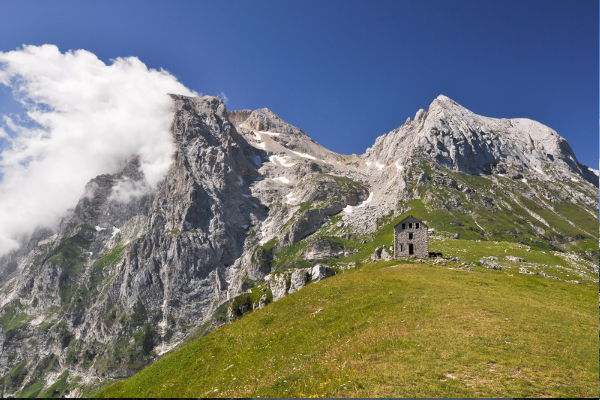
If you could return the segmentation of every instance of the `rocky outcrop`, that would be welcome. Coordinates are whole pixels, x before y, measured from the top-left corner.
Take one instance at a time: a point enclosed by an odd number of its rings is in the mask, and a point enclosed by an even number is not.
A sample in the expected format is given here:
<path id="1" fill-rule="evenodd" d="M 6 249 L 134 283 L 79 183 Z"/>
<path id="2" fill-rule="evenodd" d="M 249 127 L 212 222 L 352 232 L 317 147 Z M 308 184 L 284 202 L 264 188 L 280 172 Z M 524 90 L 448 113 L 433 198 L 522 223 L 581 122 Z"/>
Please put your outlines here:
<path id="1" fill-rule="evenodd" d="M 316 264 L 311 270 L 310 274 L 313 282 L 316 282 L 331 276 L 335 275 L 335 271 L 333 268 L 320 264 Z"/>
<path id="2" fill-rule="evenodd" d="M 252 114 L 252 110 L 247 109 L 243 109 L 241 110 L 237 110 L 229 111 L 228 114 L 228 120 L 236 126 L 238 126 L 248 119 L 248 117 Z"/>
<path id="3" fill-rule="evenodd" d="M 287 293 L 292 293 L 300 289 L 306 285 L 312 278 L 311 269 L 302 268 L 292 271 L 290 278 L 290 285 Z"/>
<path id="4" fill-rule="evenodd" d="M 382 260 L 389 260 L 393 259 L 393 251 L 383 246 L 379 246 L 381 247 L 376 248 L 374 252 L 371 257 L 371 260 L 375 261 Z"/>
<path id="5" fill-rule="evenodd" d="M 308 244 L 302 255 L 304 259 L 311 261 L 315 261 L 341 257 L 345 255 L 345 247 L 339 242 L 324 238 L 318 238 Z"/>
<path id="6" fill-rule="evenodd" d="M 310 282 L 316 282 L 329 277 L 334 276 L 336 272 L 333 268 L 321 264 L 317 264 L 311 268 L 300 268 L 292 270 L 288 270 L 267 275 L 265 279 L 273 295 L 273 301 L 278 300 L 287 295 L 297 291 L 308 284 Z"/>

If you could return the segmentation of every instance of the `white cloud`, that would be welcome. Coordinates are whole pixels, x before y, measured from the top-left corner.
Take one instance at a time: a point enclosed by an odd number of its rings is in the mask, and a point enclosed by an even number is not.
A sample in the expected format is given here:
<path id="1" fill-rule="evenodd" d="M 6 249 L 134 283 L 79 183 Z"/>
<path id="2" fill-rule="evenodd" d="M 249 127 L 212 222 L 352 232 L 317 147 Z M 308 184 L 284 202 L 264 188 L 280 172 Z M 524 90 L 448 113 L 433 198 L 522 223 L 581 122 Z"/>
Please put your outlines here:
<path id="1" fill-rule="evenodd" d="M 112 192 L 110 196 L 110 200 L 119 202 L 123 203 L 127 203 L 131 200 L 135 198 L 140 197 L 147 193 L 148 189 L 147 185 L 142 182 L 137 182 L 127 178 L 117 182 L 113 188 Z"/>
<path id="2" fill-rule="evenodd" d="M 221 91 L 219 94 L 219 96 L 223 101 L 226 105 L 229 101 L 229 100 L 226 94 L 224 93 L 226 92 Z"/>
<path id="3" fill-rule="evenodd" d="M 106 64 L 89 51 L 80 50 L 61 53 L 55 45 L 25 46 L 18 50 L 0 53 L 0 84 L 9 86 L 33 123 L 23 124 L 21 120 L 5 116 L 3 120 L 5 128 L 13 132 L 12 137 L 0 133 L 6 144 L 0 155 L 0 255 L 17 247 L 17 239 L 25 236 L 39 226 L 53 227 L 84 193 L 85 184 L 98 174 L 116 172 L 127 158 L 134 154 L 139 155 L 143 172 L 149 186 L 155 185 L 165 174 L 170 164 L 173 147 L 169 130 L 172 117 L 172 103 L 167 93 L 196 95 L 165 70 L 149 69 L 136 57 L 118 58 Z M 121 191 L 117 197 L 128 198 Z"/>

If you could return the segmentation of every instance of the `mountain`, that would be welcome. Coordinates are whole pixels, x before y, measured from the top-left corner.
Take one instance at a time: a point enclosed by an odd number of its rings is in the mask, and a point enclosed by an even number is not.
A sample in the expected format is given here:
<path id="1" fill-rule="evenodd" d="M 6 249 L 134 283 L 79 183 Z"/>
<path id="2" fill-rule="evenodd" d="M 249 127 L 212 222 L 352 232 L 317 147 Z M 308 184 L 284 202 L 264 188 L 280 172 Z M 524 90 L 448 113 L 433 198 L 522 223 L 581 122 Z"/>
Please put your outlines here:
<path id="1" fill-rule="evenodd" d="M 410 212 L 433 227 L 435 246 L 447 260 L 465 268 L 501 266 L 498 262 L 480 261 L 481 250 L 491 243 L 511 243 L 522 247 L 503 249 L 540 255 L 536 259 L 519 267 L 564 281 L 591 282 L 596 280 L 598 248 L 597 174 L 579 163 L 566 141 L 553 130 L 530 119 L 494 119 L 475 114 L 445 96 L 438 96 L 426 110 L 419 110 L 413 120 L 376 139 L 374 145 L 361 155 L 341 155 L 323 148 L 302 130 L 284 121 L 268 109 L 227 111 L 219 98 L 172 95 L 175 108 L 171 131 L 176 148 L 168 174 L 155 188 L 148 188 L 135 156 L 125 162 L 119 174 L 101 175 L 88 182 L 86 193 L 54 231 L 39 228 L 20 249 L 0 259 L 0 357 L 3 396 L 57 396 L 81 393 L 82 389 L 113 379 L 127 377 L 184 341 L 192 334 L 201 335 L 253 309 L 263 306 L 301 288 L 310 281 L 352 268 L 359 262 L 391 254 L 391 226 Z M 461 260 L 448 260 L 461 247 Z"/>

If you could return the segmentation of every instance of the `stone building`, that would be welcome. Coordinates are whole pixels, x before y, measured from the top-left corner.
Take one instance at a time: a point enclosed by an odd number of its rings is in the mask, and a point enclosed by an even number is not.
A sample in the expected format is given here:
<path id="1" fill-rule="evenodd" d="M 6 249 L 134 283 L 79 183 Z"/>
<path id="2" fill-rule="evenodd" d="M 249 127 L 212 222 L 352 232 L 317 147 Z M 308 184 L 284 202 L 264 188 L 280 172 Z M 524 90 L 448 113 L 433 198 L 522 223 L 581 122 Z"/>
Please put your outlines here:
<path id="1" fill-rule="evenodd" d="M 428 231 L 428 226 L 424 223 L 411 215 L 399 222 L 394 228 L 394 258 L 415 257 L 425 258 L 429 256 Z"/>

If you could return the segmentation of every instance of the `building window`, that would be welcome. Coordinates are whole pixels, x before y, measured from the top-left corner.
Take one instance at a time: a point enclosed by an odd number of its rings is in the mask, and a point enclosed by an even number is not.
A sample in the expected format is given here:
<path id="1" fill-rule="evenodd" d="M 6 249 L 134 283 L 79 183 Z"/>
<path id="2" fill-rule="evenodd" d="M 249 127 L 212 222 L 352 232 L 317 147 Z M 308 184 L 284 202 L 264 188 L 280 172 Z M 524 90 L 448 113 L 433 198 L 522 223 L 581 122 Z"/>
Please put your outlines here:
<path id="1" fill-rule="evenodd" d="M 420 225 L 419 223 L 415 223 L 415 228 L 418 229 L 420 228 L 419 224 Z"/>
<path id="2" fill-rule="evenodd" d="M 412 223 L 409 223 L 408 226 L 410 228 L 412 228 Z"/>
<path id="3" fill-rule="evenodd" d="M 400 252 L 403 252 L 403 244 L 400 244 Z"/>
<path id="4" fill-rule="evenodd" d="M 406 229 L 406 224 L 403 223 L 402 225 L 402 229 Z"/>
<path id="5" fill-rule="evenodd" d="M 409 233 L 408 235 L 408 239 L 413 239 L 413 233 Z"/>

